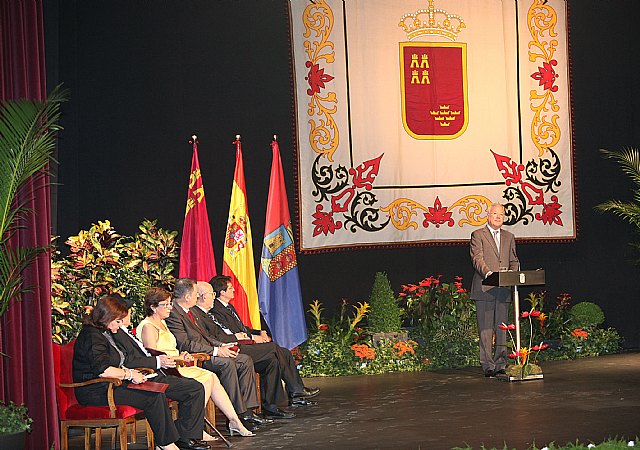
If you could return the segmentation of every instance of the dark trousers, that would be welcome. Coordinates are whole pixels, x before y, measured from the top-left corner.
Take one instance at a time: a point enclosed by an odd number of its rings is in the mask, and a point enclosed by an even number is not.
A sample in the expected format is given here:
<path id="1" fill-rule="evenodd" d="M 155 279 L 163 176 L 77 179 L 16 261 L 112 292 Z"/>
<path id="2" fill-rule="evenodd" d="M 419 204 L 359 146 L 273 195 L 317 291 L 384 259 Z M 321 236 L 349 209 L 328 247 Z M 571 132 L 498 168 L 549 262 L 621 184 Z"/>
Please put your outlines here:
<path id="1" fill-rule="evenodd" d="M 507 289 L 505 295 L 498 295 L 495 300 L 476 300 L 476 315 L 478 323 L 480 360 L 483 371 L 492 370 L 500 370 L 506 368 L 507 362 L 506 331 L 499 328 L 502 323 L 507 324 L 508 318 L 509 308 L 511 304 L 509 290 Z"/>
<path id="2" fill-rule="evenodd" d="M 255 369 L 251 358 L 247 355 L 241 353 L 235 358 L 217 357 L 212 357 L 211 360 L 204 362 L 203 367 L 217 374 L 234 407 L 235 411 L 240 414 L 258 406 L 258 401 L 256 389 Z"/>
<path id="3" fill-rule="evenodd" d="M 187 378 L 181 378 L 173 376 L 158 375 L 153 381 L 169 384 L 169 388 L 164 392 L 167 397 L 178 402 L 178 417 L 175 422 L 175 426 L 180 436 L 186 439 L 202 439 L 204 422 L 203 419 L 205 411 L 205 395 L 204 386 L 199 382 L 193 379 Z"/>

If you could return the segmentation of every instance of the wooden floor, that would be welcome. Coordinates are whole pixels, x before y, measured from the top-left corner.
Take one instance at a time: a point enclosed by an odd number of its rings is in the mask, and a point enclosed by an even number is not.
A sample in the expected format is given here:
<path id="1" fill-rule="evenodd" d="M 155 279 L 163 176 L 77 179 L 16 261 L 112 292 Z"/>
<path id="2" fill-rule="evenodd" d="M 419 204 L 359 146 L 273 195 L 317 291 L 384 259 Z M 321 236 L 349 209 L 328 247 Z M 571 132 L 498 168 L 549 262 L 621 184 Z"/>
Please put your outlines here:
<path id="1" fill-rule="evenodd" d="M 401 374 L 311 379 L 306 381 L 307 385 L 321 387 L 317 406 L 292 409 L 298 417 L 259 430 L 256 438 L 230 438 L 235 450 L 280 449 L 446 449 L 469 446 L 475 449 L 487 447 L 526 449 L 534 443 L 540 448 L 553 441 L 557 444 L 579 441 L 598 443 L 610 437 L 633 439 L 640 435 L 640 353 L 635 352 L 596 358 L 550 362 L 543 365 L 544 380 L 509 383 L 483 377 L 480 368 Z M 74 436 L 72 449 L 83 449 L 82 439 Z M 138 444 L 129 448 L 145 448 L 143 435 L 139 434 Z M 215 448 L 224 448 L 223 443 L 215 443 Z M 104 448 L 111 448 L 107 438 Z"/>

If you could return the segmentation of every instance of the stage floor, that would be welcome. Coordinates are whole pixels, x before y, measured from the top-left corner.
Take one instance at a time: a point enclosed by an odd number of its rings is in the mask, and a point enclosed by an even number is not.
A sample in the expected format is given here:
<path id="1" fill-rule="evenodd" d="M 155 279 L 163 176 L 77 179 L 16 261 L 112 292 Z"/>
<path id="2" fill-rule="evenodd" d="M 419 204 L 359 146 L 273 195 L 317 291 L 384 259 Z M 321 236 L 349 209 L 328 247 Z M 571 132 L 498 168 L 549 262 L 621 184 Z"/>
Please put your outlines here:
<path id="1" fill-rule="evenodd" d="M 640 353 L 635 352 L 571 361 L 556 361 L 543 364 L 544 379 L 511 383 L 485 378 L 479 367 L 443 371 L 329 378 L 306 379 L 307 385 L 322 388 L 317 407 L 293 408 L 298 417 L 259 430 L 254 438 L 230 438 L 235 450 L 278 449 L 446 449 L 469 446 L 475 449 L 486 447 L 526 449 L 534 443 L 540 448 L 553 441 L 557 444 L 579 441 L 598 443 L 610 437 L 633 439 L 640 434 Z M 72 448 L 83 449 L 80 437 L 73 437 Z M 139 443 L 131 448 L 143 448 L 144 437 L 139 432 Z M 105 448 L 111 448 L 106 433 Z M 215 448 L 224 448 L 223 443 L 216 443 Z"/>

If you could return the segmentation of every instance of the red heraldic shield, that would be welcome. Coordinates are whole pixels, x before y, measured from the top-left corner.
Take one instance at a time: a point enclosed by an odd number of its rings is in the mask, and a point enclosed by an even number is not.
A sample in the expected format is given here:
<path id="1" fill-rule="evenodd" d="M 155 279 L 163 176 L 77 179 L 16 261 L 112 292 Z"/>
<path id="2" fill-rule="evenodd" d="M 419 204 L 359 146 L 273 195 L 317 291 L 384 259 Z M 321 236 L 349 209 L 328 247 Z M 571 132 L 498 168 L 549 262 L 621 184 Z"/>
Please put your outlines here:
<path id="1" fill-rule="evenodd" d="M 407 133 L 417 139 L 453 139 L 462 135 L 467 128 L 468 120 L 466 43 L 414 42 L 400 42 L 400 57 L 403 123 Z"/>

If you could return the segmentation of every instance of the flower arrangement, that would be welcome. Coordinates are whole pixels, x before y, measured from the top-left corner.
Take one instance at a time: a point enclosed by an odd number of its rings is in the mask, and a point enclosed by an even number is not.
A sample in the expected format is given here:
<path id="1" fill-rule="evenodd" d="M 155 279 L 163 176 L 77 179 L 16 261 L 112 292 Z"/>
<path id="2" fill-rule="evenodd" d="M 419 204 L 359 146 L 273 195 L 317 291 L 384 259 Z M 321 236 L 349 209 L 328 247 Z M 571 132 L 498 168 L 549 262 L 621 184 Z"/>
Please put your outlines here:
<path id="1" fill-rule="evenodd" d="M 521 319 L 525 319 L 524 326 L 528 326 L 528 346 L 518 348 L 513 333 L 516 329 L 516 324 L 501 324 L 499 328 L 506 331 L 509 335 L 510 341 L 507 345 L 513 350 L 507 356 L 516 362 L 506 368 L 507 375 L 520 379 L 524 379 L 532 375 L 537 375 L 543 372 L 537 364 L 539 352 L 546 349 L 550 346 L 542 341 L 539 344 L 533 345 L 534 334 L 534 318 L 540 325 L 540 329 L 543 329 L 546 319 L 541 310 L 543 297 L 532 292 L 527 298 L 530 304 L 530 310 L 521 312 Z M 519 324 L 523 327 L 523 321 Z"/>
<path id="2" fill-rule="evenodd" d="M 312 319 L 308 340 L 301 346 L 292 350 L 294 357 L 300 356 L 299 370 L 303 376 L 327 376 L 384 373 L 394 371 L 406 371 L 419 370 L 424 367 L 416 351 L 418 344 L 414 341 L 405 341 L 395 342 L 382 340 L 378 346 L 373 347 L 370 337 L 361 325 L 368 316 L 370 306 L 367 302 L 350 305 L 347 300 L 341 300 L 339 313 L 333 318 L 325 320 L 323 316 L 324 309 L 319 301 L 315 299 L 308 311 Z"/>
<path id="3" fill-rule="evenodd" d="M 177 233 L 157 227 L 157 221 L 144 220 L 139 226 L 139 232 L 132 236 L 120 236 L 107 220 L 92 225 L 88 230 L 81 230 L 77 235 L 69 237 L 65 242 L 69 247 L 69 256 L 62 258 L 58 250 L 53 256 L 52 267 L 52 338 L 55 343 L 65 343 L 75 339 L 79 330 L 78 323 L 101 296 L 110 293 L 118 293 L 135 301 L 132 311 L 132 321 L 137 322 L 144 317 L 143 305 L 144 292 L 153 285 L 162 285 L 168 288 L 175 282 L 174 270 L 178 255 Z"/>
<path id="4" fill-rule="evenodd" d="M 403 285 L 399 296 L 406 312 L 407 321 L 411 328 L 411 337 L 421 344 L 419 350 L 420 358 L 433 369 L 446 367 L 450 368 L 479 364 L 477 325 L 475 317 L 475 303 L 471 300 L 461 277 L 455 277 L 453 282 L 445 282 L 439 275 L 427 277 L 415 284 Z"/>

